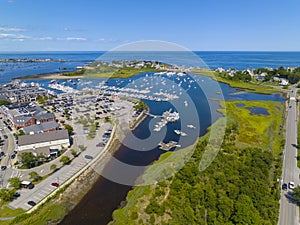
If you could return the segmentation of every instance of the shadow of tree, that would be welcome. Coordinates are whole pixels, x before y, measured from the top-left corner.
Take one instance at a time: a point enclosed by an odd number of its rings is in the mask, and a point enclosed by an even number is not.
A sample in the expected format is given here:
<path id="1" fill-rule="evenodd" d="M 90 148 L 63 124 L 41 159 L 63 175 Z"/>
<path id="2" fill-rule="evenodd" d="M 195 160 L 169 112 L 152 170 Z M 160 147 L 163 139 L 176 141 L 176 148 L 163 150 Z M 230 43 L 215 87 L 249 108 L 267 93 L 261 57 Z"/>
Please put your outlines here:
<path id="1" fill-rule="evenodd" d="M 293 195 L 293 192 L 292 191 L 288 191 L 285 195 L 286 198 L 288 199 L 289 203 L 296 204 L 294 205 L 299 205 L 299 204 L 295 199 Z"/>

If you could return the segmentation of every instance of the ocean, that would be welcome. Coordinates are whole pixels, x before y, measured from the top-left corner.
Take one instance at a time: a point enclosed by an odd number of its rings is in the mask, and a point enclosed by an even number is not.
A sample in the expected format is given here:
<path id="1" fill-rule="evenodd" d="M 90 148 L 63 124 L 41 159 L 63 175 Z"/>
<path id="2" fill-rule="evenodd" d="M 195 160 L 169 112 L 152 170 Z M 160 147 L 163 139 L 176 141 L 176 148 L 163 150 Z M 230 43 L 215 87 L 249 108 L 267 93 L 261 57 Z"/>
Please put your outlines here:
<path id="1" fill-rule="evenodd" d="M 118 60 L 123 59 L 127 60 L 132 59 L 159 60 L 166 63 L 174 63 L 179 65 L 183 64 L 187 66 L 206 67 L 213 69 L 220 67 L 242 69 L 251 68 L 266 67 L 277 68 L 281 66 L 288 67 L 300 67 L 300 52 L 220 52 L 214 51 L 204 52 L 196 51 L 194 52 L 121 52 L 52 52 L 16 52 L 12 53 L 4 52 L 0 53 L 0 79 L 0 84 L 4 84 L 12 81 L 13 78 L 29 75 L 58 72 L 62 72 L 61 68 L 64 68 L 64 71 L 71 71 L 84 64 L 92 62 L 97 59 L 108 60 L 116 59 Z M 56 60 L 68 60 L 68 62 L 22 62 L 14 63 L 1 61 L 5 59 L 50 59 L 48 58 Z"/>

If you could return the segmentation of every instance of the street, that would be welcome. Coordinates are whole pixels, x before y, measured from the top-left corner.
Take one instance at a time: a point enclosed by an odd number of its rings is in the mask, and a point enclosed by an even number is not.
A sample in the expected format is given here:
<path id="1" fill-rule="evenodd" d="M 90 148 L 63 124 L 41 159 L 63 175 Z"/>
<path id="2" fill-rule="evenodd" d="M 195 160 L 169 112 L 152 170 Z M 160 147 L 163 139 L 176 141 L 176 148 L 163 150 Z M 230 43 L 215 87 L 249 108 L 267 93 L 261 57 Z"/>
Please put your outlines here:
<path id="1" fill-rule="evenodd" d="M 299 176 L 299 170 L 297 166 L 297 122 L 298 124 L 297 117 L 297 106 L 296 101 L 292 98 L 296 96 L 297 89 L 293 89 L 293 90 L 290 94 L 290 98 L 288 111 L 286 123 L 286 141 L 285 145 L 283 165 L 282 180 L 281 184 L 286 183 L 287 185 L 290 181 L 295 182 L 295 186 L 300 185 Z M 280 209 L 280 213 L 279 218 L 278 225 L 299 225 L 299 209 L 296 203 L 291 198 L 292 191 L 288 186 L 288 190 L 281 190 Z"/>

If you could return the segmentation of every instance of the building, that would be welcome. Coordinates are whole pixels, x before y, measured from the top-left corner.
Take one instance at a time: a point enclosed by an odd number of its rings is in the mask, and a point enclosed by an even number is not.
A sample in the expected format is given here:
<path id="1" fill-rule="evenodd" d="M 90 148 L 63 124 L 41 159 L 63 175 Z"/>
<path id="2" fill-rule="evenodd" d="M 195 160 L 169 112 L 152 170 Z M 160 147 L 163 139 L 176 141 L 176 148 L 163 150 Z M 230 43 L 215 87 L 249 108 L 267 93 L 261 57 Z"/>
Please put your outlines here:
<path id="1" fill-rule="evenodd" d="M 30 135 L 25 135 L 19 136 L 18 141 L 18 151 L 22 152 L 23 151 L 32 151 L 38 153 L 42 153 L 38 150 L 43 150 L 44 154 L 46 149 L 50 155 L 51 150 L 56 149 L 61 150 L 70 146 L 70 141 L 69 137 L 68 132 L 67 130 L 57 130 L 51 132 L 41 133 Z"/>
<path id="2" fill-rule="evenodd" d="M 53 121 L 49 121 L 51 122 L 46 122 L 38 124 L 35 124 L 28 126 L 22 128 L 25 134 L 29 134 L 31 135 L 40 133 L 44 133 L 54 131 L 59 129 L 59 124 Z"/>
<path id="3" fill-rule="evenodd" d="M 42 108 L 31 102 L 31 103 L 16 104 L 8 105 L 4 105 L 0 107 L 0 113 L 17 129 L 23 128 L 29 126 L 36 124 L 39 124 L 47 122 L 56 121 L 56 118 L 54 114 L 48 112 Z"/>

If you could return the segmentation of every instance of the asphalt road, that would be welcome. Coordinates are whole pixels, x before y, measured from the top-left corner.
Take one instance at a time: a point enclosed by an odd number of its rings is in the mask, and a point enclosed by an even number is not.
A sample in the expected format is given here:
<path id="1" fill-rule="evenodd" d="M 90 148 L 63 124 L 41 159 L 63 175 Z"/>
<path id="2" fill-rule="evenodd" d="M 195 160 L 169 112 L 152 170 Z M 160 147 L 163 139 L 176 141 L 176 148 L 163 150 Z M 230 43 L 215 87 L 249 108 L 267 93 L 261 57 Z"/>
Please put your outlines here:
<path id="1" fill-rule="evenodd" d="M 297 166 L 297 106 L 295 100 L 290 100 L 287 117 L 286 126 L 286 141 L 284 153 L 283 169 L 282 178 L 282 184 L 284 183 L 288 184 L 291 181 L 295 182 L 295 186 L 300 185 L 299 176 L 299 170 Z M 292 199 L 292 190 L 288 188 L 287 190 L 281 190 L 280 209 L 280 213 L 279 218 L 278 225 L 299 225 L 299 208 Z M 293 88 L 293 92 L 290 93 L 290 97 L 295 97 L 297 90 Z"/>

